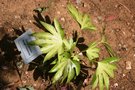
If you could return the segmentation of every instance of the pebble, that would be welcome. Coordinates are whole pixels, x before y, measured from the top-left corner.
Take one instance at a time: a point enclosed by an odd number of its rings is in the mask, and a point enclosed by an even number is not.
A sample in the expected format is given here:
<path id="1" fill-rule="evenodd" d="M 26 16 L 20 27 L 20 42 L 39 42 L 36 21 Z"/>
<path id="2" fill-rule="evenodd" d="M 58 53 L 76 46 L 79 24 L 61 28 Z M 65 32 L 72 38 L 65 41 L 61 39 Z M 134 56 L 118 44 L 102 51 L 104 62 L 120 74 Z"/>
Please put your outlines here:
<path id="1" fill-rule="evenodd" d="M 25 81 L 21 81 L 25 84 L 27 82 Z"/>
<path id="2" fill-rule="evenodd" d="M 126 61 L 126 69 L 128 70 L 132 69 L 131 65 L 131 61 Z"/>
<path id="3" fill-rule="evenodd" d="M 26 71 L 25 74 L 28 75 L 28 71 Z"/>
<path id="4" fill-rule="evenodd" d="M 38 86 L 36 85 L 38 84 L 33 84 L 34 87 Z"/>
<path id="5" fill-rule="evenodd" d="M 61 6 L 64 7 L 66 6 L 62 4 Z"/>
<path id="6" fill-rule="evenodd" d="M 98 16 L 97 18 L 100 22 L 101 20 L 102 22 L 103 18 L 102 16 Z"/>
<path id="7" fill-rule="evenodd" d="M 8 70 L 9 68 L 6 66 L 2 66 L 3 71 L 4 70 Z"/>
<path id="8" fill-rule="evenodd" d="M 125 77 L 127 75 L 123 74 L 122 77 Z"/>
<path id="9" fill-rule="evenodd" d="M 20 16 L 16 15 L 15 14 L 15 19 L 20 19 Z"/>
<path id="10" fill-rule="evenodd" d="M 131 29 L 132 32 L 134 32 L 134 29 Z"/>
<path id="11" fill-rule="evenodd" d="M 126 34 L 123 30 L 123 35 L 127 35 Z"/>
<path id="12" fill-rule="evenodd" d="M 85 79 L 83 83 L 84 87 L 86 85 L 88 85 L 88 79 Z"/>
<path id="13" fill-rule="evenodd" d="M 96 19 L 94 19 L 94 22 L 96 23 L 100 22 Z"/>
<path id="14" fill-rule="evenodd" d="M 6 31 L 11 32 L 15 31 L 13 30 L 15 29 L 9 29 Z"/>
<path id="15" fill-rule="evenodd" d="M 81 0 L 76 0 L 77 5 L 81 4 Z"/>
<path id="16" fill-rule="evenodd" d="M 82 56 L 83 54 L 84 53 L 79 53 L 79 56 Z"/>
<path id="17" fill-rule="evenodd" d="M 3 51 L 2 50 L 1 55 L 4 55 L 6 53 Z"/>
<path id="18" fill-rule="evenodd" d="M 62 16 L 61 21 L 65 22 L 65 18 L 63 17 Z"/>
<path id="19" fill-rule="evenodd" d="M 116 83 L 115 82 L 114 87 L 118 87 L 118 83 Z"/>
<path id="20" fill-rule="evenodd" d="M 30 23 L 32 23 L 32 20 L 29 20 Z"/>
<path id="21" fill-rule="evenodd" d="M 57 14 L 60 14 L 60 11 L 57 11 Z"/>

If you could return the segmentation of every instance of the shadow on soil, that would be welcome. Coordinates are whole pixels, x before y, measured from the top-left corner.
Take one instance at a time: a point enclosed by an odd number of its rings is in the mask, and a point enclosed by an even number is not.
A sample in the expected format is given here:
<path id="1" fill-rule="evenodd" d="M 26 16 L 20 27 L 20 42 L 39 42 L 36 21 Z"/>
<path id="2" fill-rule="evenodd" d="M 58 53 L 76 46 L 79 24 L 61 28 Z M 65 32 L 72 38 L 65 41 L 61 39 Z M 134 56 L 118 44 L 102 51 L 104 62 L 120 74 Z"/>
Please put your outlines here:
<path id="1" fill-rule="evenodd" d="M 20 61 L 21 59 L 19 54 L 21 54 L 17 51 L 14 41 L 17 37 L 17 36 L 22 34 L 24 32 L 22 29 L 22 31 L 18 29 L 14 29 L 15 32 L 8 33 L 6 29 L 5 31 L 4 28 L 0 28 L 0 31 L 4 31 L 1 33 L 0 34 L 3 34 L 3 37 L 0 38 L 0 73 L 1 71 L 0 78 L 0 90 L 4 90 L 2 89 L 5 88 L 11 83 L 7 80 L 4 80 L 7 73 L 9 73 L 13 75 L 14 75 L 14 71 L 17 71 L 18 73 L 18 70 L 16 66 L 16 62 Z"/>

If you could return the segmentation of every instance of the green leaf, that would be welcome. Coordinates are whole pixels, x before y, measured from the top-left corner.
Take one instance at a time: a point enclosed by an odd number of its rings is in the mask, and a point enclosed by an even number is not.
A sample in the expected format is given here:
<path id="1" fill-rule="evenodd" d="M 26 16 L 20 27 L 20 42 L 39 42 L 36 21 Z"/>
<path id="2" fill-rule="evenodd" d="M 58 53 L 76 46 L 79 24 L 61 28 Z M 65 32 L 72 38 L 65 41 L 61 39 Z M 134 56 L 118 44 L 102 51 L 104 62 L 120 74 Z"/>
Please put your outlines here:
<path id="1" fill-rule="evenodd" d="M 32 45 L 36 45 L 43 46 L 47 44 L 52 44 L 52 41 L 50 40 L 41 39 L 37 39 L 37 40 L 32 41 L 27 44 Z"/>
<path id="2" fill-rule="evenodd" d="M 50 24 L 45 23 L 47 22 L 40 21 L 40 23 L 49 31 L 47 32 L 39 32 L 31 34 L 32 36 L 36 37 L 36 40 L 34 40 L 30 42 L 29 43 L 33 45 L 37 45 L 40 46 L 41 50 L 45 55 L 46 53 L 45 59 L 44 57 L 44 62 L 46 62 L 46 61 L 51 59 L 53 57 L 58 54 L 58 55 L 64 52 L 63 41 L 64 33 L 63 29 L 62 29 L 60 24 L 59 23 L 55 18 L 54 20 L 54 26 Z"/>
<path id="3" fill-rule="evenodd" d="M 98 84 L 98 79 L 95 73 L 92 78 L 92 89 L 96 88 Z"/>
<path id="4" fill-rule="evenodd" d="M 61 63 L 55 65 L 49 72 L 52 72 L 50 73 L 55 72 L 59 69 L 62 68 L 65 62 L 61 62 Z"/>
<path id="5" fill-rule="evenodd" d="M 109 77 L 104 71 L 103 73 L 104 83 L 106 87 L 107 90 L 109 90 Z"/>
<path id="6" fill-rule="evenodd" d="M 92 24 L 90 18 L 87 14 L 83 14 L 76 9 L 72 4 L 68 4 L 68 6 L 67 7 L 72 17 L 78 22 L 81 27 L 82 30 L 88 29 L 91 30 L 96 30 L 96 29 Z"/>
<path id="7" fill-rule="evenodd" d="M 91 43 L 86 51 L 86 54 L 90 61 L 92 61 L 94 59 L 99 57 L 99 51 L 100 51 L 98 47 L 97 49 L 97 43 L 95 42 L 93 43 Z"/>
<path id="8" fill-rule="evenodd" d="M 55 35 L 57 35 L 57 33 L 54 27 L 53 26 L 42 21 L 39 22 L 52 34 Z"/>
<path id="9" fill-rule="evenodd" d="M 109 90 L 109 76 L 113 78 L 114 76 L 114 72 L 112 71 L 116 70 L 116 65 L 112 64 L 109 60 L 114 61 L 112 59 L 116 60 L 116 58 L 115 57 L 112 57 L 105 59 L 99 62 L 98 61 L 98 66 L 96 70 L 96 75 L 95 73 L 92 79 L 92 87 L 93 89 L 97 87 L 97 86 L 99 82 L 99 86 L 100 90 L 104 90 L 104 86 L 105 86 L 107 90 Z"/>
<path id="10" fill-rule="evenodd" d="M 70 53 L 66 51 L 67 52 L 62 53 L 59 57 L 59 60 L 58 61 L 53 67 L 50 71 L 50 73 L 52 73 L 56 72 L 54 76 L 53 82 L 55 83 L 55 82 L 59 80 L 61 82 L 63 82 L 65 79 L 67 84 L 68 83 L 77 76 L 79 75 L 80 71 L 80 63 L 72 58 Z M 61 76 L 61 72 L 62 72 L 62 76 L 60 77 L 57 76 L 59 72 Z M 61 69 L 62 68 L 64 69 Z"/>
<path id="11" fill-rule="evenodd" d="M 44 63 L 45 62 L 55 56 L 57 52 L 57 48 L 53 48 L 55 49 L 50 50 L 47 54 L 44 59 Z"/>
<path id="12" fill-rule="evenodd" d="M 112 63 L 119 61 L 119 58 L 117 57 L 110 57 L 105 59 L 103 59 L 105 60 L 101 62 Z"/>
<path id="13" fill-rule="evenodd" d="M 48 51 L 52 50 L 53 47 L 54 49 L 54 45 L 48 45 L 42 48 L 41 49 L 42 53 L 45 53 L 43 54 L 50 52 Z"/>
<path id="14" fill-rule="evenodd" d="M 30 34 L 38 39 L 51 39 L 53 35 L 51 33 L 45 32 L 37 32 L 32 34 Z"/>
<path id="15" fill-rule="evenodd" d="M 75 72 L 73 67 L 72 69 L 72 64 L 71 64 L 68 71 L 67 83 L 68 83 L 74 78 Z"/>
<path id="16" fill-rule="evenodd" d="M 72 38 L 68 39 L 70 40 L 64 39 L 63 42 L 65 46 L 65 49 L 68 51 L 73 49 L 74 48 L 74 44 L 76 43 L 74 43 Z"/>
<path id="17" fill-rule="evenodd" d="M 77 77 L 80 73 L 80 65 L 78 61 L 72 60 L 73 66 L 75 69 Z"/>
<path id="18" fill-rule="evenodd" d="M 60 79 L 63 73 L 63 71 L 64 67 L 63 67 L 59 69 L 56 73 L 53 78 L 53 82 L 51 83 L 54 83 Z"/>
<path id="19" fill-rule="evenodd" d="M 58 19 L 54 19 L 54 24 L 57 31 L 62 38 L 64 38 L 64 30 L 62 28 L 60 24 L 57 20 Z"/>
<path id="20" fill-rule="evenodd" d="M 103 78 L 102 74 L 100 74 L 98 75 L 99 81 L 99 86 L 100 90 L 103 90 L 104 88 L 103 82 Z"/>
<path id="21" fill-rule="evenodd" d="M 107 50 L 111 57 L 112 55 L 112 57 L 116 56 L 116 55 L 109 44 L 107 43 L 103 43 Z"/>

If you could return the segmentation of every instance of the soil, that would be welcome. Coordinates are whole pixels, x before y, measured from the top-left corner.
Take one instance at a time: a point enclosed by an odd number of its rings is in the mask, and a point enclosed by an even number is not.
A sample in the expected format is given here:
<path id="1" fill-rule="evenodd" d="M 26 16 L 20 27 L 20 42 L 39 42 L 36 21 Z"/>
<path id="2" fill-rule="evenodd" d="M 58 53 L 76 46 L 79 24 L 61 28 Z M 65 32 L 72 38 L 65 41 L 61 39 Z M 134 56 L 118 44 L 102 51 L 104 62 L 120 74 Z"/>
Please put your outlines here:
<path id="1" fill-rule="evenodd" d="M 73 30 L 78 32 L 78 34 L 81 38 L 83 36 L 85 39 L 84 43 L 87 44 L 92 41 L 101 39 L 101 32 L 105 26 L 105 33 L 107 37 L 108 41 L 113 49 L 120 58 L 120 60 L 117 64 L 118 68 L 115 73 L 115 77 L 110 81 L 110 90 L 134 90 L 135 86 L 135 29 L 135 0 L 1 0 L 0 1 L 0 54 L 0 90 L 16 90 L 17 87 L 22 87 L 26 85 L 30 85 L 34 87 L 35 90 L 47 90 L 45 89 L 53 90 L 57 89 L 58 90 L 67 90 L 71 87 L 67 86 L 51 86 L 50 81 L 48 76 L 42 76 L 42 69 L 41 71 L 42 66 L 38 67 L 39 68 L 34 69 L 31 64 L 23 64 L 22 59 L 14 43 L 15 39 L 30 28 L 36 32 L 42 31 L 42 29 L 36 26 L 35 21 L 37 13 L 36 14 L 33 10 L 40 7 L 45 7 L 47 8 L 43 15 L 50 18 L 52 22 L 54 18 L 58 19 L 65 31 L 67 37 L 72 37 Z M 78 25 L 69 14 L 66 8 L 67 4 L 69 1 L 73 3 L 80 11 L 89 14 L 91 17 L 92 21 L 97 28 L 97 31 L 93 32 L 87 31 L 81 31 Z M 90 90 L 91 87 L 88 83 L 87 85 L 75 86 L 79 88 L 76 90 Z M 102 55 L 106 55 L 106 52 L 102 52 Z M 42 61 L 42 58 L 39 57 L 38 60 Z M 73 83 L 69 86 L 74 86 Z"/>

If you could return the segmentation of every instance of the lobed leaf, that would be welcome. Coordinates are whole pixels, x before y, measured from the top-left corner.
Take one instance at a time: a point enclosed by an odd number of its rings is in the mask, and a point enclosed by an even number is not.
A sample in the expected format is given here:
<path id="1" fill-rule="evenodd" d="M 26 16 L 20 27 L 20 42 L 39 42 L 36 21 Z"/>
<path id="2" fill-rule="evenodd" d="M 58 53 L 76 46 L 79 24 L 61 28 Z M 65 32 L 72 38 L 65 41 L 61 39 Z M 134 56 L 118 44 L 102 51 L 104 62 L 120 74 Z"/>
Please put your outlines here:
<path id="1" fill-rule="evenodd" d="M 59 55 L 60 54 L 64 52 L 63 44 L 64 32 L 62 28 L 61 27 L 60 23 L 55 19 L 54 20 L 54 26 L 50 24 L 45 23 L 47 22 L 40 21 L 40 23 L 49 31 L 47 32 L 41 32 L 33 33 L 32 36 L 36 37 L 36 40 L 35 40 L 31 42 L 30 43 L 30 44 L 35 45 L 36 45 L 40 46 L 41 50 L 45 55 L 46 53 L 45 59 L 44 57 L 44 62 L 45 62 L 53 57 L 57 54 Z"/>
<path id="2" fill-rule="evenodd" d="M 97 86 L 99 82 L 99 86 L 100 90 L 104 90 L 104 86 L 105 86 L 107 90 L 109 90 L 109 76 L 113 78 L 114 76 L 114 72 L 113 72 L 116 68 L 116 67 L 114 64 L 110 64 L 112 63 L 107 61 L 109 60 L 113 61 L 114 60 L 115 62 L 116 58 L 115 57 L 112 57 L 105 59 L 102 61 L 98 62 L 98 66 L 96 70 L 96 75 L 95 73 L 92 79 L 92 87 L 93 89 L 97 87 Z"/>
<path id="3" fill-rule="evenodd" d="M 55 83 L 55 82 L 59 80 L 61 82 L 63 82 L 65 79 L 67 84 L 68 83 L 73 79 L 74 79 L 74 77 L 78 76 L 80 72 L 80 65 L 78 61 L 74 60 L 73 59 L 70 54 L 71 53 L 65 52 L 59 56 L 60 58 L 59 57 L 60 61 L 59 59 L 58 61 L 50 71 L 52 73 L 56 72 L 54 76 L 53 82 Z M 62 76 L 60 77 L 55 77 L 57 76 L 59 72 L 60 72 L 60 74 L 61 76 L 61 72 L 62 72 Z M 58 70 L 63 70 L 61 71 Z M 61 69 L 62 68 L 64 69 Z"/>
<path id="4" fill-rule="evenodd" d="M 98 47 L 97 49 L 97 43 L 95 42 L 93 43 L 91 43 L 86 51 L 86 54 L 90 61 L 92 61 L 94 59 L 99 57 L 99 51 L 100 51 Z"/>
<path id="5" fill-rule="evenodd" d="M 72 17 L 78 22 L 81 27 L 82 30 L 88 29 L 89 30 L 96 30 L 96 29 L 92 24 L 90 18 L 87 14 L 83 14 L 78 11 L 72 4 L 68 4 L 68 6 L 67 7 Z"/>

